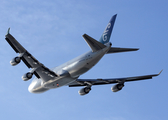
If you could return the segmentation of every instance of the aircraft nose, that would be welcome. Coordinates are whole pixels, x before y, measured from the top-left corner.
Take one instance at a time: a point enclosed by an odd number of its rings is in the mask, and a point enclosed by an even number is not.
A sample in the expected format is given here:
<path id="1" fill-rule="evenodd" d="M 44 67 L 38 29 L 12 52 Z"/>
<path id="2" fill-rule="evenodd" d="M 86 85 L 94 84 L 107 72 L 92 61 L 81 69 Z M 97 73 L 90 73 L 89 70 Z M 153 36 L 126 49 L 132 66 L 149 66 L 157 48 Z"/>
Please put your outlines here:
<path id="1" fill-rule="evenodd" d="M 31 83 L 28 88 L 28 91 L 31 93 L 33 93 L 33 87 Z"/>
<path id="2" fill-rule="evenodd" d="M 30 93 L 35 93 L 33 92 L 37 82 L 35 81 L 31 81 L 33 82 L 29 85 L 28 90 Z"/>

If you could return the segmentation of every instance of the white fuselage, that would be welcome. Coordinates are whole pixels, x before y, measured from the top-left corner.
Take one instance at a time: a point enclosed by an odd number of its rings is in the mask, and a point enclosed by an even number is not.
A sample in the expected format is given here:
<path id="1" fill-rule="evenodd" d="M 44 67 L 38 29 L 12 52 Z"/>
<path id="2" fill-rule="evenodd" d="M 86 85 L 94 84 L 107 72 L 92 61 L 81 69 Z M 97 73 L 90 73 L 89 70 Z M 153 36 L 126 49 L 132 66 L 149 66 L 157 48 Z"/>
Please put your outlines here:
<path id="1" fill-rule="evenodd" d="M 110 43 L 109 45 L 108 43 L 107 47 L 104 48 L 95 52 L 90 51 L 71 60 L 51 70 L 53 71 L 59 76 L 55 78 L 55 79 L 47 81 L 48 82 L 43 83 L 41 79 L 35 78 L 30 85 L 28 89 L 30 93 L 40 93 L 50 89 L 57 88 L 67 85 L 74 81 L 81 75 L 91 69 L 106 53 L 107 52 L 108 52 L 111 47 Z"/>

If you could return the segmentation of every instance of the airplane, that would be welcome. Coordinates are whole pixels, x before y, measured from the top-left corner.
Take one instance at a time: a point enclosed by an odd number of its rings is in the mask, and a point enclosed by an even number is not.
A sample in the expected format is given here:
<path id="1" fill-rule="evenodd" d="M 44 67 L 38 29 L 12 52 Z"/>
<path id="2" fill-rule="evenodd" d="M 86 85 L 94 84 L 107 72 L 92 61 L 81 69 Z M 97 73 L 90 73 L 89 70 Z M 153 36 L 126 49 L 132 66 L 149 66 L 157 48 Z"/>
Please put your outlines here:
<path id="1" fill-rule="evenodd" d="M 126 48 L 112 47 L 112 43 L 110 42 L 110 38 L 114 25 L 117 15 L 117 14 L 113 15 L 106 27 L 99 40 L 100 41 L 98 41 L 86 34 L 83 35 L 83 37 L 91 49 L 91 51 L 85 53 L 59 66 L 52 69 L 50 69 L 45 66 L 41 63 L 20 44 L 10 33 L 10 28 L 9 28 L 5 37 L 6 40 L 16 53 L 19 53 L 19 55 L 11 60 L 10 63 L 13 66 L 19 64 L 22 60 L 28 68 L 31 68 L 31 70 L 22 76 L 23 81 L 27 81 L 31 79 L 34 74 L 35 76 L 28 88 L 29 93 L 42 93 L 48 90 L 58 88 L 63 86 L 76 87 L 85 86 L 77 92 L 81 95 L 85 95 L 87 94 L 91 91 L 91 87 L 94 85 L 114 84 L 116 84 L 110 88 L 114 92 L 120 91 L 124 86 L 124 82 L 136 81 L 140 80 L 151 79 L 156 76 L 160 75 L 161 71 L 157 74 L 145 75 L 141 76 L 129 77 L 120 78 L 102 79 L 79 79 L 79 76 L 85 73 L 90 70 L 93 66 L 95 66 L 104 55 L 112 53 L 126 52 L 131 51 L 136 51 L 140 49 L 134 48 Z"/>

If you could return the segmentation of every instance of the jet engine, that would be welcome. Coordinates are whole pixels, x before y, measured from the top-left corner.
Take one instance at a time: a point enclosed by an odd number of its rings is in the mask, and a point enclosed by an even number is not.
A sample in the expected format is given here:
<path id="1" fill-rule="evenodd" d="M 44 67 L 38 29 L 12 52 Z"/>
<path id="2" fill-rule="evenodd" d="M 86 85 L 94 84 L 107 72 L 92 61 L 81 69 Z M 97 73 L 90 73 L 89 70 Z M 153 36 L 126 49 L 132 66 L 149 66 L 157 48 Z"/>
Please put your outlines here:
<path id="1" fill-rule="evenodd" d="M 124 86 L 124 84 L 117 84 L 113 86 L 112 85 L 111 89 L 113 92 L 117 92 L 121 90 Z"/>
<path id="2" fill-rule="evenodd" d="M 22 76 L 22 79 L 25 81 L 27 81 L 32 78 L 33 75 L 34 74 L 29 72 L 25 74 Z"/>
<path id="3" fill-rule="evenodd" d="M 91 87 L 87 87 L 89 86 L 86 87 L 81 89 L 77 92 L 81 95 L 85 95 L 89 93 L 91 89 Z"/>
<path id="4" fill-rule="evenodd" d="M 10 62 L 11 65 L 14 66 L 20 63 L 21 59 L 20 57 L 17 57 L 13 58 Z"/>

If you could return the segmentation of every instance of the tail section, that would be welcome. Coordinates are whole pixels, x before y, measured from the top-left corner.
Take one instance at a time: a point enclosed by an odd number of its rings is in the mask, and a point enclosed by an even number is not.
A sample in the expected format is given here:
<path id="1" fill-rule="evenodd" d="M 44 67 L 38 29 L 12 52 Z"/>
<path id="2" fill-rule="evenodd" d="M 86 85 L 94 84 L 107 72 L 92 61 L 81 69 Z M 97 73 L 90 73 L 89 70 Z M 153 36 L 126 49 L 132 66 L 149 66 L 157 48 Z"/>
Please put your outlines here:
<path id="1" fill-rule="evenodd" d="M 83 37 L 89 46 L 92 50 L 92 52 L 95 52 L 104 48 L 108 46 L 106 46 L 107 44 L 108 43 L 109 43 L 110 38 L 114 25 L 117 15 L 117 14 L 113 16 L 112 17 L 109 22 L 102 35 L 100 39 L 98 40 L 100 41 L 98 41 L 86 34 L 83 35 Z M 136 48 L 125 48 L 115 47 L 111 47 L 107 53 L 106 54 L 112 53 L 127 52 L 132 51 L 136 51 L 140 49 Z"/>
<path id="2" fill-rule="evenodd" d="M 86 34 L 84 34 L 83 37 L 89 46 L 92 50 L 92 52 L 95 52 L 102 49 L 106 47 L 105 45 L 99 42 L 93 38 Z"/>
<path id="3" fill-rule="evenodd" d="M 136 51 L 140 49 L 136 48 L 125 48 L 115 47 L 111 47 L 111 48 L 106 54 L 112 53 L 116 53 L 123 52 Z"/>
<path id="4" fill-rule="evenodd" d="M 105 44 L 109 42 L 110 38 L 114 25 L 117 15 L 117 14 L 113 16 L 110 20 L 102 35 L 100 39 L 99 38 L 99 42 L 102 42 L 100 43 Z"/>

